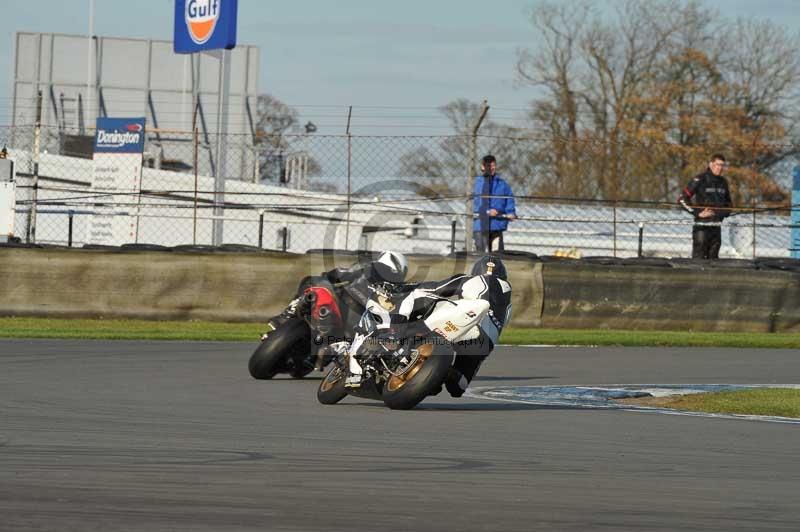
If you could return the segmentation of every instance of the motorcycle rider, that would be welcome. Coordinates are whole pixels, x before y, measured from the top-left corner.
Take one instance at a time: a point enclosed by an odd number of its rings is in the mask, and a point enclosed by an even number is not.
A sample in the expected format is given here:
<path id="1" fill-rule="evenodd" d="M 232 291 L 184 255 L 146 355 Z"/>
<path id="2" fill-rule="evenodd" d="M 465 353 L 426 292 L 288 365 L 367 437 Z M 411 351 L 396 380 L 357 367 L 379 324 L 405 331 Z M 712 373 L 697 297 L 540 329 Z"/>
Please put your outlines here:
<path id="1" fill-rule="evenodd" d="M 444 298 L 457 297 L 463 299 L 482 299 L 490 303 L 489 312 L 478 325 L 480 333 L 478 338 L 459 342 L 454 345 L 456 354 L 455 361 L 445 382 L 445 386 L 452 397 L 461 397 L 477 373 L 482 363 L 491 353 L 498 340 L 503 327 L 511 318 L 511 288 L 505 266 L 499 256 L 485 255 L 475 262 L 469 274 L 454 276 L 442 282 L 428 282 L 415 285 L 407 285 L 409 290 L 399 303 L 397 315 L 392 317 L 392 322 L 407 322 L 407 327 L 404 336 L 420 335 L 429 336 L 432 332 L 421 318 L 429 307 Z"/>
<path id="2" fill-rule="evenodd" d="M 405 256 L 401 253 L 393 251 L 384 251 L 375 260 L 365 264 L 357 264 L 350 268 L 345 269 L 337 268 L 323 273 L 318 276 L 308 276 L 300 282 L 296 298 L 279 314 L 269 319 L 267 325 L 269 330 L 261 335 L 262 341 L 271 332 L 287 321 L 295 318 L 306 287 L 312 285 L 321 278 L 333 284 L 337 296 L 342 301 L 342 306 L 349 310 L 352 318 L 348 320 L 349 330 L 353 327 L 366 308 L 367 302 L 376 290 L 390 293 L 394 291 L 394 286 L 403 284 L 408 271 L 408 262 Z"/>

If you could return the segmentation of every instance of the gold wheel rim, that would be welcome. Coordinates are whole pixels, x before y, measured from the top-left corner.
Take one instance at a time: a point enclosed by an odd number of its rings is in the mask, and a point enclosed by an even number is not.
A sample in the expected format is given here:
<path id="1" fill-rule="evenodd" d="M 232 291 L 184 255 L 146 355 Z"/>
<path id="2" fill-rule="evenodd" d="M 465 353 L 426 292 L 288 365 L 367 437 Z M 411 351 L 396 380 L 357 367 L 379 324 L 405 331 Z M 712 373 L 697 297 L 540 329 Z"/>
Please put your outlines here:
<path id="1" fill-rule="evenodd" d="M 326 376 L 321 385 L 322 391 L 328 391 L 332 389 L 335 385 L 335 384 L 341 380 L 343 376 L 342 372 L 338 368 L 334 368 Z M 335 374 L 336 374 L 335 378 L 331 378 Z"/>
<path id="2" fill-rule="evenodd" d="M 413 366 L 401 376 L 393 376 L 387 381 L 386 388 L 389 391 L 395 391 L 401 388 L 415 376 L 424 365 L 429 357 L 433 354 L 433 344 L 426 343 L 419 346 L 418 351 L 419 357 Z"/>

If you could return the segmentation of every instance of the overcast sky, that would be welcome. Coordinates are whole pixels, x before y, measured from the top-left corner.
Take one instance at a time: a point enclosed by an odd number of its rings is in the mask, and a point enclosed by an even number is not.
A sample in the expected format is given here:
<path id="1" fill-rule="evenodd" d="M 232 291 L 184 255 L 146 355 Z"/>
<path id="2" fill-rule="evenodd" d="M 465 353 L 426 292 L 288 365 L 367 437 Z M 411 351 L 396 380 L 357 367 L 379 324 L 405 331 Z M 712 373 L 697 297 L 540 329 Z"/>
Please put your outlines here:
<path id="1" fill-rule="evenodd" d="M 407 0 L 401 2 L 378 0 L 295 0 L 289 1 L 239 0 L 238 43 L 259 46 L 261 53 L 259 91 L 272 94 L 301 112 L 301 121 L 312 120 L 320 126 L 320 133 L 343 133 L 348 106 L 354 106 L 354 124 L 387 134 L 423 133 L 438 134 L 449 132 L 434 109 L 459 97 L 477 101 L 488 99 L 493 119 L 508 122 L 520 116 L 533 94 L 531 87 L 519 87 L 515 82 L 516 49 L 534 47 L 537 38 L 527 17 L 534 0 Z M 0 124 L 10 123 L 14 36 L 17 31 L 87 34 L 90 0 L 1 0 L 0 28 L 7 44 L 0 47 L 0 68 L 7 72 L 6 80 L 0 84 Z M 174 0 L 94 0 L 94 31 L 95 35 L 172 40 Z M 800 0 L 705 0 L 706 5 L 720 9 L 727 17 L 767 18 L 794 30 L 800 27 Z"/>

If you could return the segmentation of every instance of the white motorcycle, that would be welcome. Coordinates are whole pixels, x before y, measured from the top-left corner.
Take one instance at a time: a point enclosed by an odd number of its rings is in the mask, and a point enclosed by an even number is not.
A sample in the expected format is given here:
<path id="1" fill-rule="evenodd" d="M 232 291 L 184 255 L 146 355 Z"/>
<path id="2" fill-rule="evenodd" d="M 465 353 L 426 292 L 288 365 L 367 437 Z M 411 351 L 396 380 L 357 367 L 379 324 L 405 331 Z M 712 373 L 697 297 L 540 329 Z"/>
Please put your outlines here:
<path id="1" fill-rule="evenodd" d="M 391 409 L 411 409 L 427 397 L 440 391 L 454 361 L 454 346 L 455 342 L 476 341 L 480 335 L 478 327 L 482 320 L 489 318 L 490 303 L 481 299 L 465 299 L 451 300 L 443 298 L 434 299 L 424 316 L 419 317 L 432 333 L 422 334 L 413 332 L 415 328 L 391 323 L 389 311 L 395 308 L 386 296 L 378 295 L 376 300 L 370 299 L 352 341 L 335 343 L 330 347 L 338 353 L 333 366 L 319 386 L 317 396 L 322 404 L 335 404 L 348 395 L 383 401 Z"/>

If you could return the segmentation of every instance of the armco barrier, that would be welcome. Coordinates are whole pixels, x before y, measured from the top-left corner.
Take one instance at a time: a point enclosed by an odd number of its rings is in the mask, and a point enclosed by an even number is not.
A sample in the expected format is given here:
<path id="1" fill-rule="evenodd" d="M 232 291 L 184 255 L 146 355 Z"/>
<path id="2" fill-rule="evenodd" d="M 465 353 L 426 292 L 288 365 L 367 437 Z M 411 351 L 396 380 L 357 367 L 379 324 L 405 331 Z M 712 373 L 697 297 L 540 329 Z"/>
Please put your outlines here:
<path id="1" fill-rule="evenodd" d="M 0 247 L 0 315 L 70 317 L 91 317 L 262 322 L 282 309 L 293 296 L 298 282 L 304 275 L 314 275 L 336 266 L 349 266 L 357 260 L 356 254 L 337 253 L 334 258 L 321 253 L 295 255 L 275 252 L 184 250 L 172 251 L 46 248 Z M 718 331 L 800 331 L 800 272 L 781 269 L 736 268 L 727 263 L 673 263 L 662 261 L 583 261 L 528 257 L 507 257 L 506 263 L 514 290 L 512 327 L 594 328 Z M 460 257 L 411 256 L 411 280 L 442 279 L 470 268 L 473 258 Z"/>

